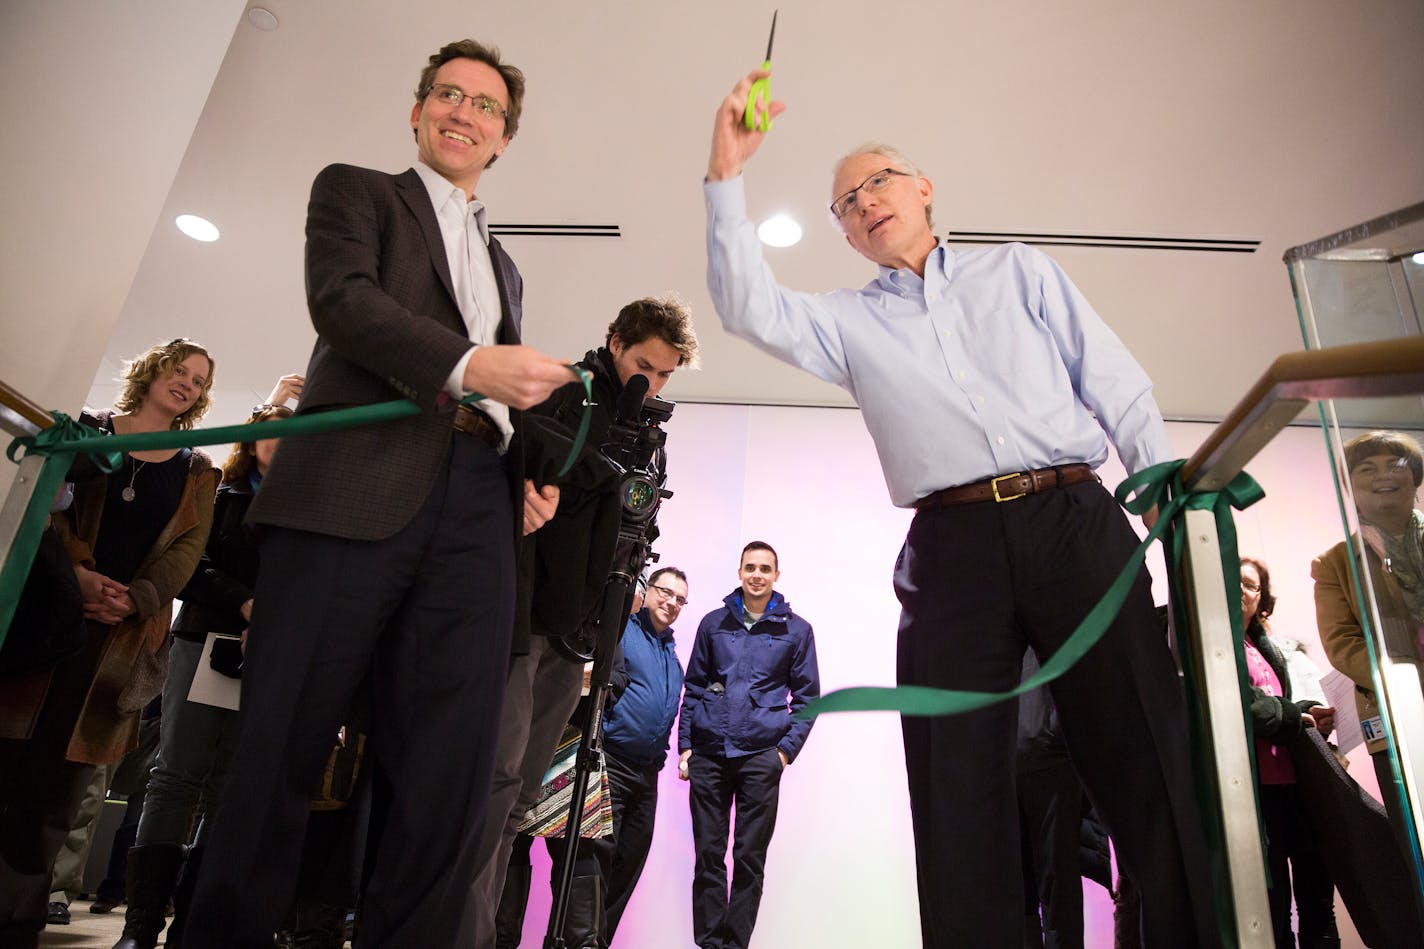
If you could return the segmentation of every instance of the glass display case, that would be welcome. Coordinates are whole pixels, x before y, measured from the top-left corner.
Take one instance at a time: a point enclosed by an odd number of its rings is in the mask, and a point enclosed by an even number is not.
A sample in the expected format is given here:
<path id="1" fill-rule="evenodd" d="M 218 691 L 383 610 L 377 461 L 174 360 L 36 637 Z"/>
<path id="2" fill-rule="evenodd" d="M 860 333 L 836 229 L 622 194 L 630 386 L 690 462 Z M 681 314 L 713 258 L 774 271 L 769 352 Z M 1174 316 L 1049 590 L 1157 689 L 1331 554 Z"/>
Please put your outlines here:
<path id="1" fill-rule="evenodd" d="M 1424 819 L 1424 700 L 1420 672 L 1424 654 L 1424 526 L 1418 495 L 1424 472 L 1419 446 L 1424 442 L 1424 398 L 1417 395 L 1388 398 L 1352 398 L 1318 403 L 1333 469 L 1342 524 L 1342 544 L 1321 556 L 1314 567 L 1321 642 L 1332 665 L 1353 680 L 1361 731 L 1393 827 L 1415 871 L 1416 891 L 1424 898 L 1420 842 Z M 1285 254 L 1305 346 L 1312 349 L 1422 336 L 1424 326 L 1424 202 L 1288 250 Z"/>

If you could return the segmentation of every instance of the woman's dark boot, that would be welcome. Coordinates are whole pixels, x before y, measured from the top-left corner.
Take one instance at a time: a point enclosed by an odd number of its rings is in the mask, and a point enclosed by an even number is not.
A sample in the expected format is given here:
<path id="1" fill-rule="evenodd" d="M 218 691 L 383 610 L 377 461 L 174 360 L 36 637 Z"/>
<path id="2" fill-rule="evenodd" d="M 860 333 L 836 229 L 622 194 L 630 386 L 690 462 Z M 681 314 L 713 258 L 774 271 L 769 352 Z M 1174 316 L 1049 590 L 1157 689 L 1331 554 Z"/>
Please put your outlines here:
<path id="1" fill-rule="evenodd" d="M 196 887 L 205 849 L 202 844 L 188 848 L 186 859 L 178 879 L 173 897 L 174 915 L 164 942 L 165 949 L 183 949 L 188 913 Z"/>
<path id="2" fill-rule="evenodd" d="M 154 844 L 135 847 L 129 850 L 126 878 L 126 902 L 125 923 L 122 936 L 112 949 L 154 949 L 166 922 L 166 910 L 183 863 L 183 847 L 177 844 Z"/>
<path id="3" fill-rule="evenodd" d="M 563 932 L 564 942 L 567 949 L 605 949 L 606 943 L 602 934 L 604 915 L 602 876 L 586 875 L 573 877 Z"/>

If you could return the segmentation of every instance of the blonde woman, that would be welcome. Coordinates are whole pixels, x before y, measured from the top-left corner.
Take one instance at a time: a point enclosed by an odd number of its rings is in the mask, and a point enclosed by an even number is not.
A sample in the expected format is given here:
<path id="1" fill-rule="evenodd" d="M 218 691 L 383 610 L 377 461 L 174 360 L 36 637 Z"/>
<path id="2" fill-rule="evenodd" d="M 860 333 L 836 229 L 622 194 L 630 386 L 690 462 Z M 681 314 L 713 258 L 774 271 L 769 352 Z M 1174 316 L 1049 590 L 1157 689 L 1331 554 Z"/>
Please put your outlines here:
<path id="1" fill-rule="evenodd" d="M 136 745 L 140 710 L 162 688 L 172 601 L 193 573 L 209 534 L 217 477 L 209 457 L 200 450 L 186 448 L 126 453 L 116 470 L 104 475 L 88 465 L 76 466 L 73 505 L 55 518 L 83 593 L 88 635 L 84 650 L 49 669 L 0 680 L 0 945 L 35 946 L 45 919 L 51 866 L 96 767 L 115 762 Z M 192 428 L 208 408 L 214 365 L 205 348 L 182 337 L 153 347 L 126 364 L 123 390 L 113 409 L 83 416 L 80 420 L 108 433 L 121 435 Z"/>

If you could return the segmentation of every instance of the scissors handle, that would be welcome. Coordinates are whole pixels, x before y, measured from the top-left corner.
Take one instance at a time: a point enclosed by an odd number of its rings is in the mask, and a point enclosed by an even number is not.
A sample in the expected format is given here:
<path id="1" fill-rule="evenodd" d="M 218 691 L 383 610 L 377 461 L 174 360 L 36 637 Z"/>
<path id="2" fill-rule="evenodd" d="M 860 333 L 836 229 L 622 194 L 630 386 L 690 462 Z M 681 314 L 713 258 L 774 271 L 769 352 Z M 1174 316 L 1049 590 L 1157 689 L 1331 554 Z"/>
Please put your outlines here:
<path id="1" fill-rule="evenodd" d="M 769 80 L 765 78 L 760 78 L 753 83 L 749 91 L 744 117 L 745 124 L 748 130 L 767 132 L 772 126 L 772 120 L 769 113 L 770 105 Z M 762 64 L 762 70 L 768 70 L 772 67 L 769 59 Z M 758 104 L 764 106 L 767 111 L 759 115 L 757 111 Z"/>

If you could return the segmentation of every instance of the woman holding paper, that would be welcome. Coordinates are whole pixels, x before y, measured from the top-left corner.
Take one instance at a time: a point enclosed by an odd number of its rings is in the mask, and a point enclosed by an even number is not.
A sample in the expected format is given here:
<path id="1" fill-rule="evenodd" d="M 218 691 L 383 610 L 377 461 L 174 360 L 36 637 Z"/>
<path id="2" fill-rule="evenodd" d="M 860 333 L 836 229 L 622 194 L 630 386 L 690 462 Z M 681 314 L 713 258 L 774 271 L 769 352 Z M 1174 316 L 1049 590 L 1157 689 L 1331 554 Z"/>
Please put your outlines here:
<path id="1" fill-rule="evenodd" d="M 164 686 L 159 750 L 150 780 L 134 846 L 129 852 L 124 933 L 115 949 L 152 949 L 165 923 L 165 910 L 174 893 L 198 802 L 209 812 L 217 808 L 238 729 L 237 699 L 242 651 L 258 568 L 257 533 L 243 521 L 277 446 L 276 438 L 235 443 L 222 468 L 222 479 L 217 488 L 211 534 L 196 571 L 180 595 L 183 604 L 174 623 L 169 674 Z M 265 404 L 254 407 L 249 424 L 290 417 L 285 399 L 300 393 L 300 376 L 284 378 Z M 189 853 L 187 875 L 193 878 L 202 857 L 202 825 Z M 176 918 L 166 944 L 176 947 L 180 920 Z"/>

